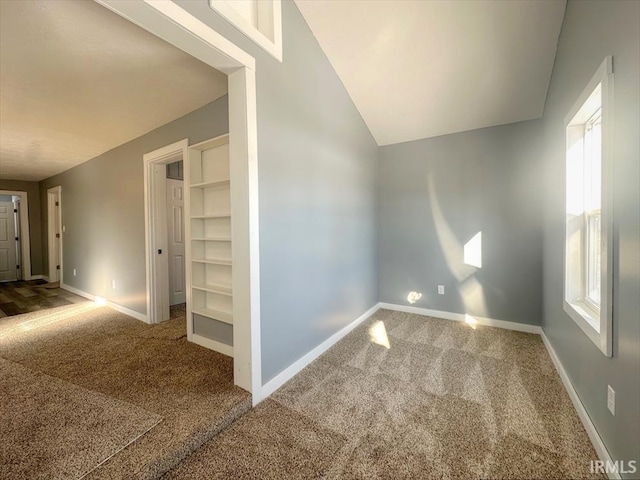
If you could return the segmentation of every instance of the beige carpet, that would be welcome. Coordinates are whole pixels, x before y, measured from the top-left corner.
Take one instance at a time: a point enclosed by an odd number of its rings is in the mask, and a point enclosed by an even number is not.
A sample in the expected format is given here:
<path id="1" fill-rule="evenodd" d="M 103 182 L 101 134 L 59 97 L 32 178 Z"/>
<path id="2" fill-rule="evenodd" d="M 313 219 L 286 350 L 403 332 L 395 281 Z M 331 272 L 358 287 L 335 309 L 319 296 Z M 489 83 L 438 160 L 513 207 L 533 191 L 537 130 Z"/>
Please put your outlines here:
<path id="1" fill-rule="evenodd" d="M 26 368 L 10 361 L 0 359 L 0 422 L 2 433 L 0 437 L 0 478 L 8 479 L 35 478 L 60 479 L 78 479 L 157 425 L 162 418 L 135 406 Z"/>
<path id="2" fill-rule="evenodd" d="M 89 474 L 87 478 L 120 479 L 139 479 L 156 478 L 176 465 L 196 449 L 250 409 L 251 397 L 249 393 L 233 385 L 233 359 L 186 341 L 186 323 L 184 317 L 151 326 L 106 307 L 98 307 L 89 302 L 81 305 L 76 305 L 2 319 L 0 323 L 0 356 L 34 371 L 43 373 L 136 406 L 162 417 L 162 422 Z"/>
<path id="3" fill-rule="evenodd" d="M 539 336 L 481 326 L 474 330 L 467 324 L 383 310 L 361 325 L 262 404 L 205 445 L 165 477 L 181 479 L 279 479 L 283 478 L 398 479 L 523 479 L 604 478 L 590 473 L 590 461 L 597 457 Z"/>

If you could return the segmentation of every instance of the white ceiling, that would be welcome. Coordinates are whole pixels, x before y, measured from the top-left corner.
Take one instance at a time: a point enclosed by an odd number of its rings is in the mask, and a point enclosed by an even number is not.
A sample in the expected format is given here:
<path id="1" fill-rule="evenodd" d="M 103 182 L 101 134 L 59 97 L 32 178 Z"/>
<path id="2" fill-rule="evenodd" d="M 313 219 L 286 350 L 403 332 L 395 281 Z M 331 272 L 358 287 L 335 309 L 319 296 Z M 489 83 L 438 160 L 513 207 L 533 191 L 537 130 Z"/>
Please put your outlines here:
<path id="1" fill-rule="evenodd" d="M 226 76 L 91 1 L 21 1 L 0 1 L 0 178 L 38 181 L 68 169 L 184 115 L 228 93 Z"/>
<path id="2" fill-rule="evenodd" d="M 379 145 L 396 143 L 537 118 L 542 115 L 565 8 L 565 0 L 504 0 L 460 0 L 456 1 L 422 0 L 371 1 L 353 0 L 295 0 L 299 8 Z"/>

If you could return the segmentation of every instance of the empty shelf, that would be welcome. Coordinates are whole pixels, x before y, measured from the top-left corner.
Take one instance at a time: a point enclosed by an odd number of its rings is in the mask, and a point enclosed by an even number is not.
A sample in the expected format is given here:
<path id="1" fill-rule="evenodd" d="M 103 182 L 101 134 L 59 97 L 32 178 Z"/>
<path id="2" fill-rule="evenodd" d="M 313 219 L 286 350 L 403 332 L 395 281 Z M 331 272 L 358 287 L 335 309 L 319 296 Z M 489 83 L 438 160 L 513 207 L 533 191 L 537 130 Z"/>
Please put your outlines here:
<path id="1" fill-rule="evenodd" d="M 196 314 L 217 320 L 229 324 L 233 324 L 233 317 L 231 313 L 213 309 L 206 308 L 202 307 L 203 308 L 193 308 L 192 313 Z"/>
<path id="2" fill-rule="evenodd" d="M 232 288 L 229 286 L 221 284 L 195 284 L 191 286 L 196 289 L 218 294 L 223 295 L 232 296 Z"/>
<path id="3" fill-rule="evenodd" d="M 199 263 L 218 265 L 232 266 L 232 260 L 228 259 L 219 258 L 215 258 L 213 259 L 192 259 L 192 262 Z"/>
<path id="4" fill-rule="evenodd" d="M 204 188 L 220 186 L 230 185 L 230 180 L 217 180 L 219 181 L 214 181 L 198 183 L 194 184 L 191 185 L 191 188 Z"/>

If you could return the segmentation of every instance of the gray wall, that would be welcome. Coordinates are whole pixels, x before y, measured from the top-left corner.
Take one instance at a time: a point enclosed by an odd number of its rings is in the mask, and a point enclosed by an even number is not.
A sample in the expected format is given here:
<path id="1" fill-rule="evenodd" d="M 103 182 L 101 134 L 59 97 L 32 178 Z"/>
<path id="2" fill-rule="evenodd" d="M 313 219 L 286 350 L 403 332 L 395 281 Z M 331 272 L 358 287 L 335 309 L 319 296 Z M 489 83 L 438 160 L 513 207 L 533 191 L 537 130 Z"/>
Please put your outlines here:
<path id="1" fill-rule="evenodd" d="M 250 41 L 212 11 L 206 0 L 177 1 L 184 8 L 256 57 L 260 215 L 261 293 L 261 325 L 263 382 L 267 381 L 374 305 L 377 300 L 375 181 L 376 144 L 348 95 L 294 3 L 287 0 L 282 4 L 284 60 L 281 64 Z"/>
<path id="2" fill-rule="evenodd" d="M 540 197 L 545 203 L 544 260 L 544 316 L 543 327 L 598 431 L 613 458 L 620 460 L 640 459 L 640 143 L 640 2 L 594 1 L 568 3 L 544 115 L 546 181 Z M 613 172 L 614 257 L 613 358 L 606 358 L 564 312 L 562 307 L 564 230 L 564 118 L 606 55 L 613 55 L 614 63 L 615 100 Z M 608 383 L 616 390 L 616 416 L 611 416 L 606 406 Z"/>
<path id="3" fill-rule="evenodd" d="M 63 237 L 64 283 L 83 291 L 100 296 L 141 313 L 146 313 L 146 284 L 144 227 L 143 154 L 188 137 L 190 143 L 196 143 L 228 132 L 228 116 L 227 95 L 217 100 L 195 111 L 65 172 L 40 182 L 41 208 L 46 211 L 47 189 L 58 185 L 62 186 L 62 217 L 66 230 Z M 42 219 L 43 232 L 47 232 L 47 219 L 45 214 Z M 48 271 L 48 256 L 44 255 L 43 264 Z M 116 291 L 111 288 L 111 279 L 116 280 Z M 77 277 L 72 277 L 72 271 L 77 268 Z"/>
<path id="4" fill-rule="evenodd" d="M 29 212 L 28 212 L 30 236 L 31 264 L 31 275 L 40 275 L 44 273 L 43 264 L 43 240 L 41 228 L 41 217 L 40 194 L 38 182 L 34 182 L 14 180 L 6 180 L 0 179 L 0 190 L 24 191 L 27 192 L 28 204 Z"/>
<path id="5" fill-rule="evenodd" d="M 412 306 L 530 324 L 540 324 L 542 296 L 542 242 L 541 238 L 542 216 L 539 200 L 541 173 L 535 162 L 536 143 L 539 139 L 540 123 L 531 121 L 381 147 L 378 166 L 379 220 L 378 230 L 379 258 L 379 301 L 409 306 L 408 292 L 418 291 L 423 297 Z M 477 232 L 482 232 L 482 268 L 464 265 L 463 247 Z M 437 295 L 437 285 L 445 285 L 445 295 Z"/>

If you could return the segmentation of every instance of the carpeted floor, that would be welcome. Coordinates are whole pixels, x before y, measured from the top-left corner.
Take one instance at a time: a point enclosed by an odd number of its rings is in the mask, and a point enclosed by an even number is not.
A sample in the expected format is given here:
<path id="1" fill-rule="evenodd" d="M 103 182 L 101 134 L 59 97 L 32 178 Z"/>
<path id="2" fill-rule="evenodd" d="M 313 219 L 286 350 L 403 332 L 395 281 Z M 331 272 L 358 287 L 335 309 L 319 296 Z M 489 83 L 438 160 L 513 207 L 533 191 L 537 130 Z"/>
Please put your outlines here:
<path id="1" fill-rule="evenodd" d="M 133 405 L 93 391 L 85 389 L 48 375 L 33 371 L 15 363 L 0 358 L 0 423 L 3 432 L 0 436 L 0 478 L 7 479 L 32 478 L 61 479 L 79 479 L 157 425 L 163 418 Z"/>
<path id="2" fill-rule="evenodd" d="M 52 285 L 43 280 L 34 280 L 32 281 L 26 281 L 6 282 L 0 283 L 0 323 L 3 317 L 18 315 L 77 303 L 82 303 L 86 301 L 85 299 L 65 290 L 58 288 L 47 288 Z"/>
<path id="3" fill-rule="evenodd" d="M 280 479 L 284 478 L 397 479 L 462 479 L 605 478 L 590 473 L 590 461 L 598 458 L 539 336 L 481 326 L 474 330 L 468 324 L 381 310 L 251 412 L 206 444 L 164 477 L 168 479 Z"/>
<path id="4" fill-rule="evenodd" d="M 166 472 L 250 409 L 251 397 L 249 393 L 233 385 L 233 359 L 187 342 L 184 316 L 151 326 L 108 308 L 86 303 L 6 318 L 0 320 L 0 356 L 29 369 L 136 406 L 161 417 L 162 421 L 143 436 L 91 472 L 86 478 L 112 479 L 117 478 L 137 479 L 156 478 Z M 55 448 L 55 439 L 51 439 L 50 448 Z"/>

